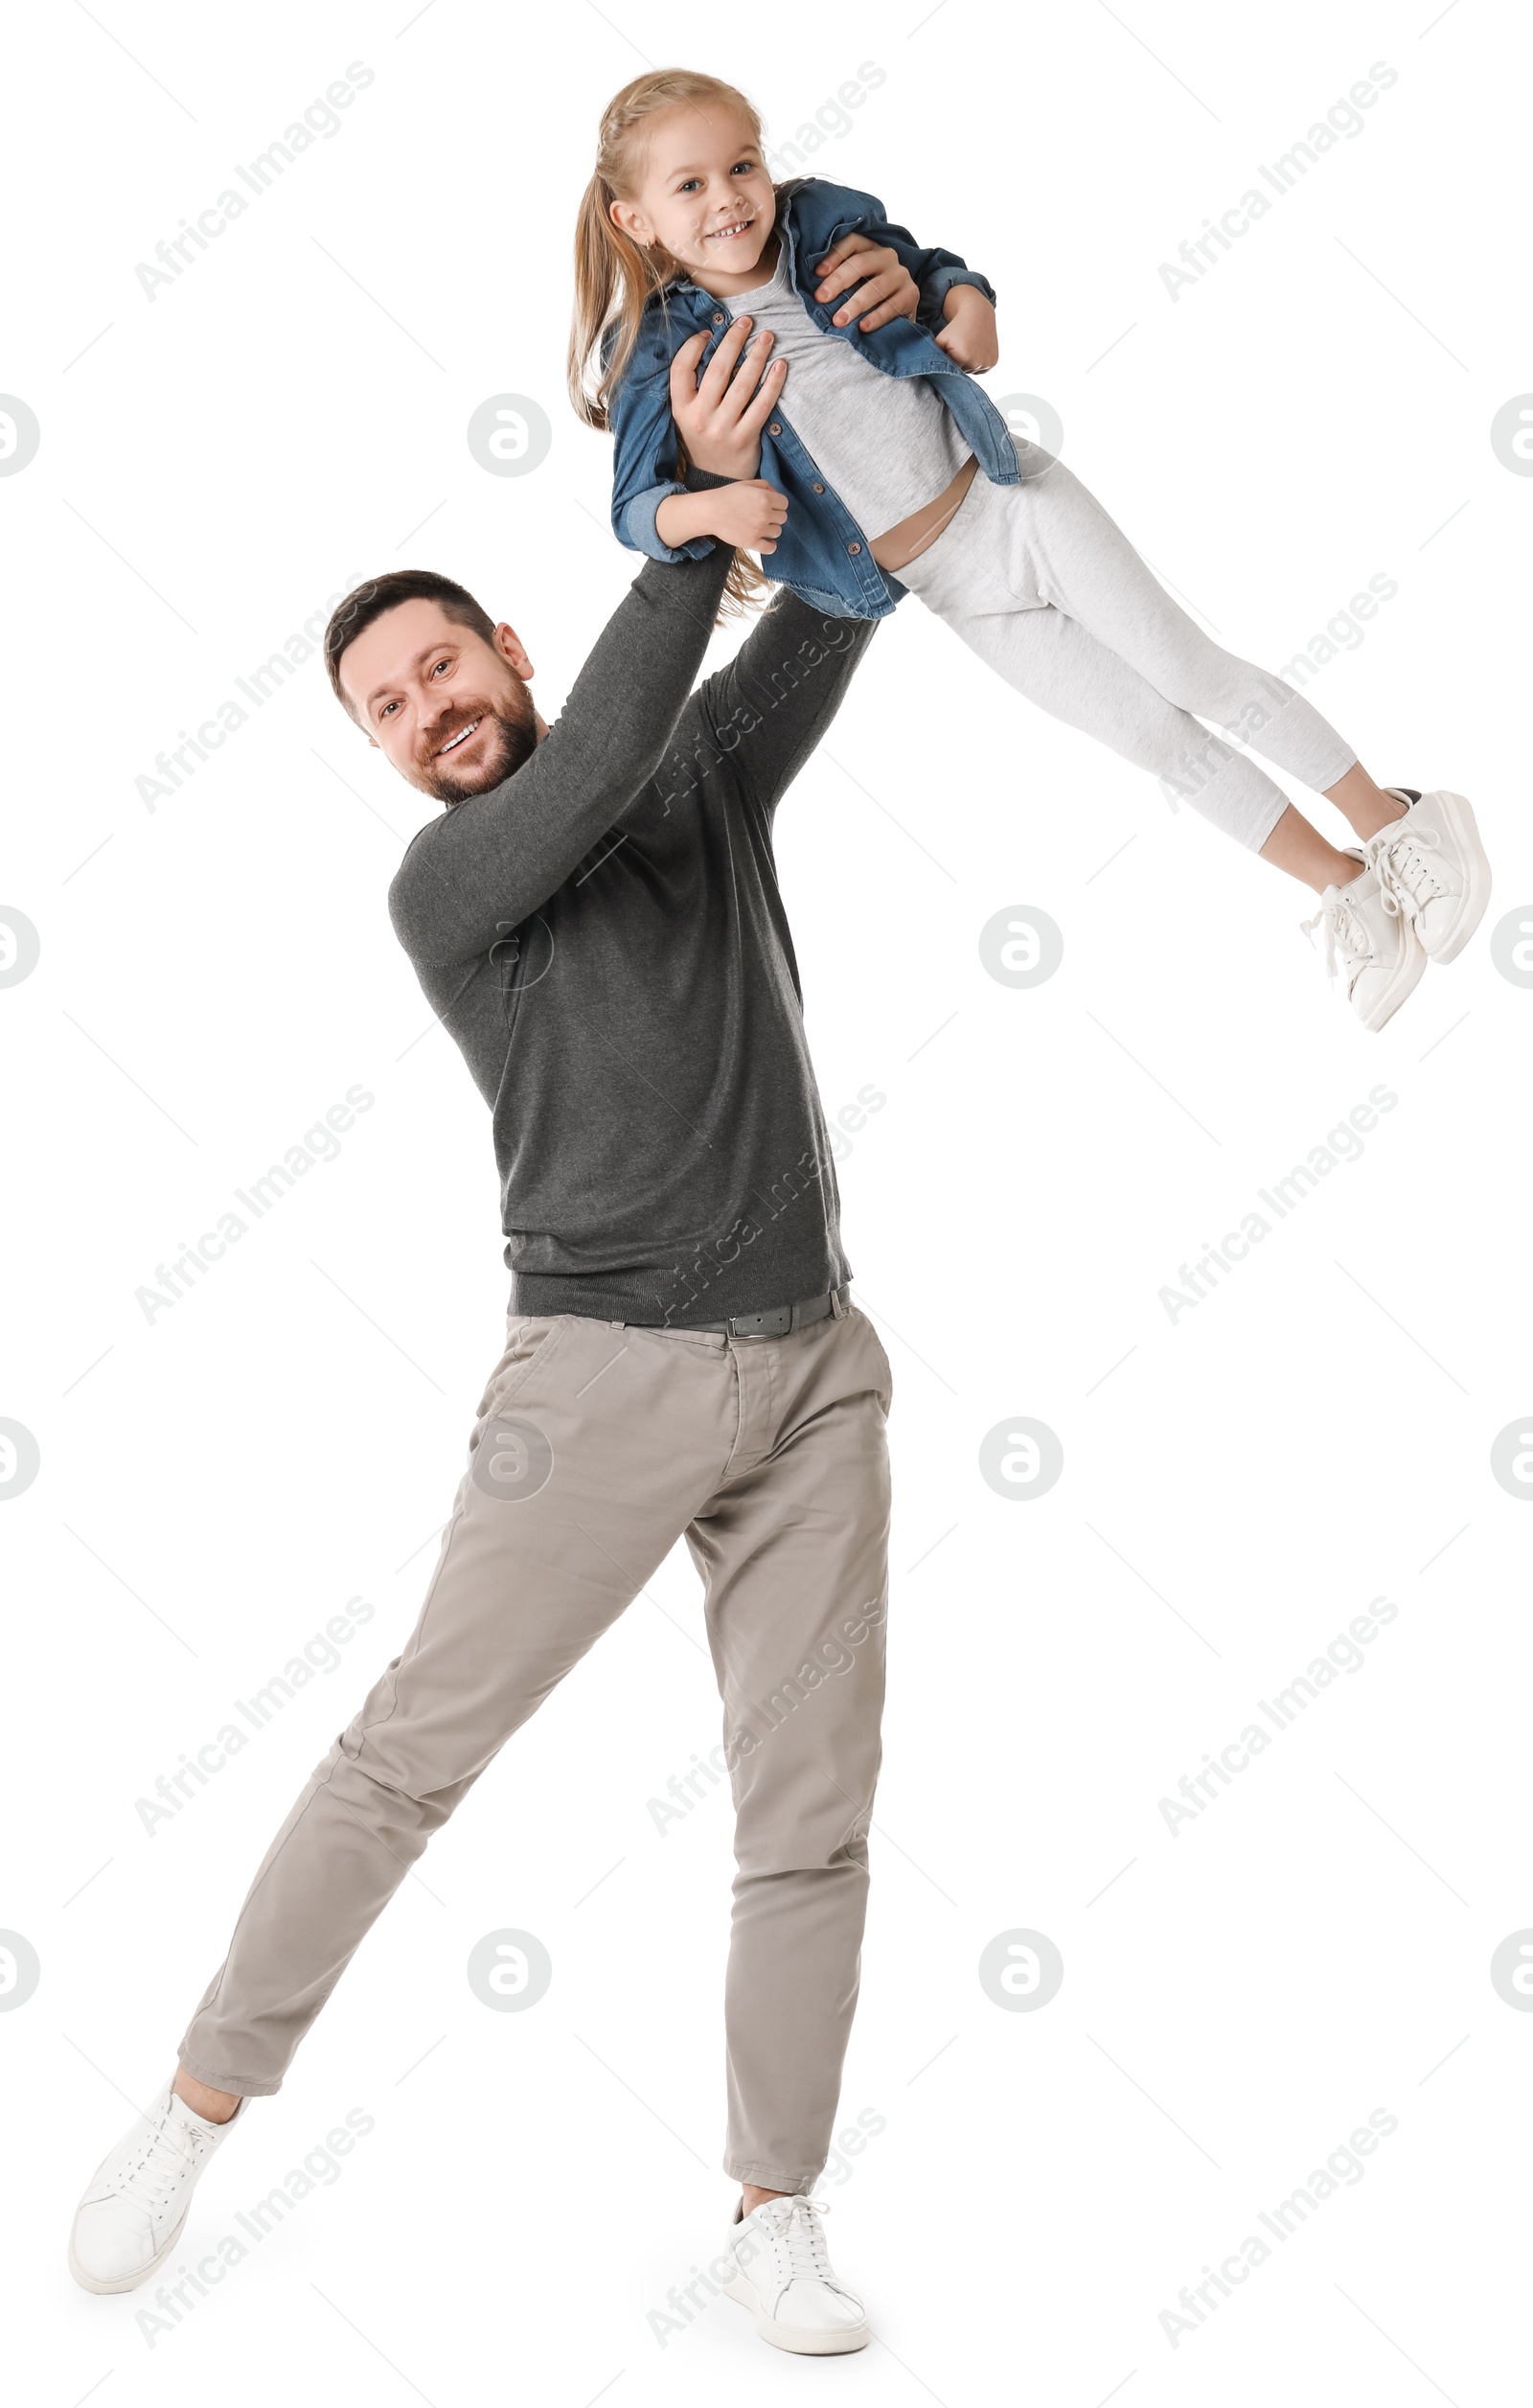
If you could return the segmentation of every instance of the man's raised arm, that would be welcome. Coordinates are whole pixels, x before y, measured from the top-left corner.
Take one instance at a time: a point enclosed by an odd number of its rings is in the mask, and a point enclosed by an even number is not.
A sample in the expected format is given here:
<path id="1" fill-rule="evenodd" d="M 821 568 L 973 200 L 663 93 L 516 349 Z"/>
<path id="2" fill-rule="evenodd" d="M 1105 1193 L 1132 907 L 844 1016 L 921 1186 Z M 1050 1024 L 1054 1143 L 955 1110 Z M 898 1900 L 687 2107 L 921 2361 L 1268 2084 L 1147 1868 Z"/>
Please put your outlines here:
<path id="1" fill-rule="evenodd" d="M 728 567 L 729 553 L 718 546 L 708 559 L 666 564 L 647 562 L 593 648 L 554 726 L 518 771 L 496 787 L 450 807 L 415 837 L 390 886 L 389 906 L 396 933 L 414 961 L 440 964 L 466 962 L 490 950 L 503 922 L 521 923 L 556 890 L 655 773 L 705 654 Z"/>
<path id="2" fill-rule="evenodd" d="M 839 705 L 879 622 L 825 615 L 790 593 L 763 617 L 734 659 L 701 687 L 697 700 L 715 746 L 724 754 L 739 784 L 768 814 L 819 742 Z"/>

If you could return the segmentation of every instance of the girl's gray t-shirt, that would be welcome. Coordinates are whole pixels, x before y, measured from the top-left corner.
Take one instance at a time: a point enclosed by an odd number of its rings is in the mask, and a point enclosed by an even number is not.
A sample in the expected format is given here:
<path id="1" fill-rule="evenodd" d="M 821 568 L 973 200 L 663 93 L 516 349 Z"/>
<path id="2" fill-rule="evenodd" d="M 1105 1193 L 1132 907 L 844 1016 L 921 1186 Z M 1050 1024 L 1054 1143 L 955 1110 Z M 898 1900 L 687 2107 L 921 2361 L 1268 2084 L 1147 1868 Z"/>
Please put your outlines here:
<path id="1" fill-rule="evenodd" d="M 734 318 L 746 313 L 774 335 L 772 355 L 789 362 L 783 391 L 783 414 L 820 472 L 872 541 L 945 492 L 972 452 L 928 378 L 893 378 L 867 361 L 852 343 L 819 330 L 788 281 L 785 248 L 779 240 L 777 264 L 769 282 L 721 303 Z"/>

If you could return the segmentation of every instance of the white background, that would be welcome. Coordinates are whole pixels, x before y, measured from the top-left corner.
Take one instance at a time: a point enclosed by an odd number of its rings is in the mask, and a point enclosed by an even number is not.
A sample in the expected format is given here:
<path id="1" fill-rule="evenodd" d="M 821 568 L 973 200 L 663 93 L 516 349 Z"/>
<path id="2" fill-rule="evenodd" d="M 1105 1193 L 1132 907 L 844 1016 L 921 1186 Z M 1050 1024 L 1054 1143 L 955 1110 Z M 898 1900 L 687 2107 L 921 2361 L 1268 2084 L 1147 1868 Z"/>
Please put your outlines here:
<path id="1" fill-rule="evenodd" d="M 41 1474 L 5 1505 L 7 1858 L 0 1918 L 41 1957 L 36 1995 L 1 2021 L 10 2362 L 28 2403 L 308 2399 L 364 2385 L 378 2401 L 763 2399 L 812 2389 L 885 2402 L 1104 2402 L 1503 2399 L 1525 2349 L 1529 2023 L 1491 1986 L 1492 1949 L 1529 1923 L 1526 1547 L 1533 1520 L 1490 1476 L 1491 1441 L 1528 1407 L 1526 1059 L 1533 997 L 1492 966 L 1490 930 L 1533 889 L 1525 818 L 1526 481 L 1492 452 L 1492 416 L 1533 381 L 1524 294 L 1526 28 L 1510 6 L 1134 6 L 716 9 L 288 4 L 258 11 L 56 0 L 8 34 L 2 386 L 37 414 L 38 456 L 0 487 L 10 769 L 3 903 L 41 931 L 39 967 L 2 993 L 9 1223 L 0 1411 L 36 1435 Z M 862 1992 L 842 2102 L 885 2123 L 830 2195 L 835 2259 L 869 2301 L 875 2346 L 824 2371 L 768 2352 L 726 2301 L 659 2343 L 648 2318 L 722 2242 L 721 1982 L 732 1866 L 723 1791 L 658 1837 L 647 1802 L 718 1737 L 694 1576 L 680 1553 L 488 1775 L 364 1946 L 276 2099 L 255 2107 L 202 2185 L 178 2261 L 193 2263 L 354 2107 L 376 2121 L 344 2167 L 150 2348 L 136 2298 L 86 2298 L 65 2271 L 67 2220 L 90 2168 L 161 2081 L 269 1834 L 414 1617 L 507 1303 L 487 1115 L 388 928 L 384 889 L 423 809 L 337 712 L 315 659 L 152 814 L 134 781 L 354 576 L 409 562 L 460 577 L 525 637 L 548 718 L 635 568 L 606 529 L 608 449 L 563 400 L 570 235 L 603 103 L 646 62 L 704 66 L 744 83 L 783 143 L 870 60 L 885 78 L 811 164 L 988 271 L 999 292 L 1002 357 L 987 387 L 1052 401 L 1071 466 L 1225 645 L 1279 668 L 1381 571 L 1400 591 L 1308 689 L 1380 779 L 1470 794 L 1497 867 L 1491 913 L 1467 953 L 1368 1038 L 1294 930 L 1311 899 L 1110 754 L 1020 703 L 911 602 L 881 631 L 835 728 L 780 814 L 780 863 L 827 1108 L 871 1083 L 888 1098 L 841 1166 L 847 1244 L 897 1372 L 891 1688 Z M 152 1324 L 134 1294 L 356 1082 L 377 1097 L 340 1149 Z M 1366 1657 L 1175 1838 L 1157 1806 L 1382 1593 L 1400 1609 Z M 134 1806 L 355 1595 L 377 1610 L 348 1650 L 151 1839 Z M 133 272 L 356 59 L 376 78 L 326 139 L 152 301 Z M 1381 1083 L 1399 1100 L 1350 1160 L 1175 1324 L 1157 1293 Z M 1159 2316 L 1378 2108 L 1399 2128 L 1247 2282 L 1173 2349 Z M 1173 302 L 1157 271 L 1381 59 L 1399 80 L 1228 255 Z M 469 1947 L 501 1926 L 538 1934 L 556 1971 L 536 2011 L 491 2014 L 465 1981 Z M 464 441 L 470 411 L 502 391 L 539 401 L 554 444 L 535 474 L 491 477 Z M 1007 906 L 1046 910 L 1065 934 L 1059 974 L 1020 993 L 985 975 L 977 931 Z M 984 1433 L 1022 1413 L 1060 1434 L 1065 1471 L 1045 1498 L 1002 1499 L 978 1475 Z M 1065 1981 L 1046 2009 L 1007 2013 L 979 1985 L 980 1950 L 1018 1927 L 1056 1942 Z"/>

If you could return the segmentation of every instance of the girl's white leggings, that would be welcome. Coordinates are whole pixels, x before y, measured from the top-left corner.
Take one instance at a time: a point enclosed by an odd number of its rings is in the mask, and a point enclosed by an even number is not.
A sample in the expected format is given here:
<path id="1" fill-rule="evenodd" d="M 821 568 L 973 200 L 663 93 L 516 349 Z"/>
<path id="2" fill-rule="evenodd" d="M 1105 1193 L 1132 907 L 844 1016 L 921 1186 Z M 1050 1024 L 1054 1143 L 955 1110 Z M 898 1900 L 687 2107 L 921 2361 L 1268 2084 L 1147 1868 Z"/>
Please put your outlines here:
<path id="1" fill-rule="evenodd" d="M 1018 441 L 1021 483 L 999 487 L 977 471 L 954 518 L 931 546 L 897 573 L 897 578 L 1012 686 L 1055 717 L 1096 737 L 1164 782 L 1167 793 L 1186 801 L 1243 845 L 1259 850 L 1288 804 L 1288 798 L 1249 757 L 1199 723 L 1206 719 L 1317 792 L 1335 785 L 1358 756 L 1313 706 L 1281 679 L 1218 647 L 1167 593 L 1106 511 L 1063 463 L 1038 446 Z"/>

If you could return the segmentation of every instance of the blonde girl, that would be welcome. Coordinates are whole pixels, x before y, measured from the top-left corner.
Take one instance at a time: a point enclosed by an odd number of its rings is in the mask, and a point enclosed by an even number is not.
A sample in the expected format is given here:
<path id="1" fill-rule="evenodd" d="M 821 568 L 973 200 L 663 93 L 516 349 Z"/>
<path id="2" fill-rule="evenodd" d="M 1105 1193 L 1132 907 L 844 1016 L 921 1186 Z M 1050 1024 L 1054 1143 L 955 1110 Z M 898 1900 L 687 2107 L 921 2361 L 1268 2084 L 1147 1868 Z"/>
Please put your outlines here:
<path id="1" fill-rule="evenodd" d="M 700 557 L 721 541 L 735 549 L 728 594 L 739 603 L 778 582 L 829 614 L 879 618 L 910 590 L 1017 691 L 1159 777 L 1226 834 L 1318 892 L 1327 965 L 1366 1028 L 1381 1029 L 1433 961 L 1452 961 L 1479 924 L 1491 878 L 1469 802 L 1457 793 L 1377 786 L 1346 741 L 1293 688 L 1213 643 L 1165 591 L 1105 510 L 1064 464 L 1037 444 L 1017 440 L 973 378 L 998 358 L 994 287 L 953 251 L 924 247 L 870 195 L 807 176 L 774 185 L 765 164 L 761 120 L 744 94 L 710 75 L 666 69 L 631 81 L 606 109 L 577 227 L 569 386 L 578 414 L 615 438 L 612 524 L 621 542 L 660 561 Z M 1361 841 L 1344 852 L 1328 843 L 1256 764 L 1258 753 L 1337 805 Z"/>

